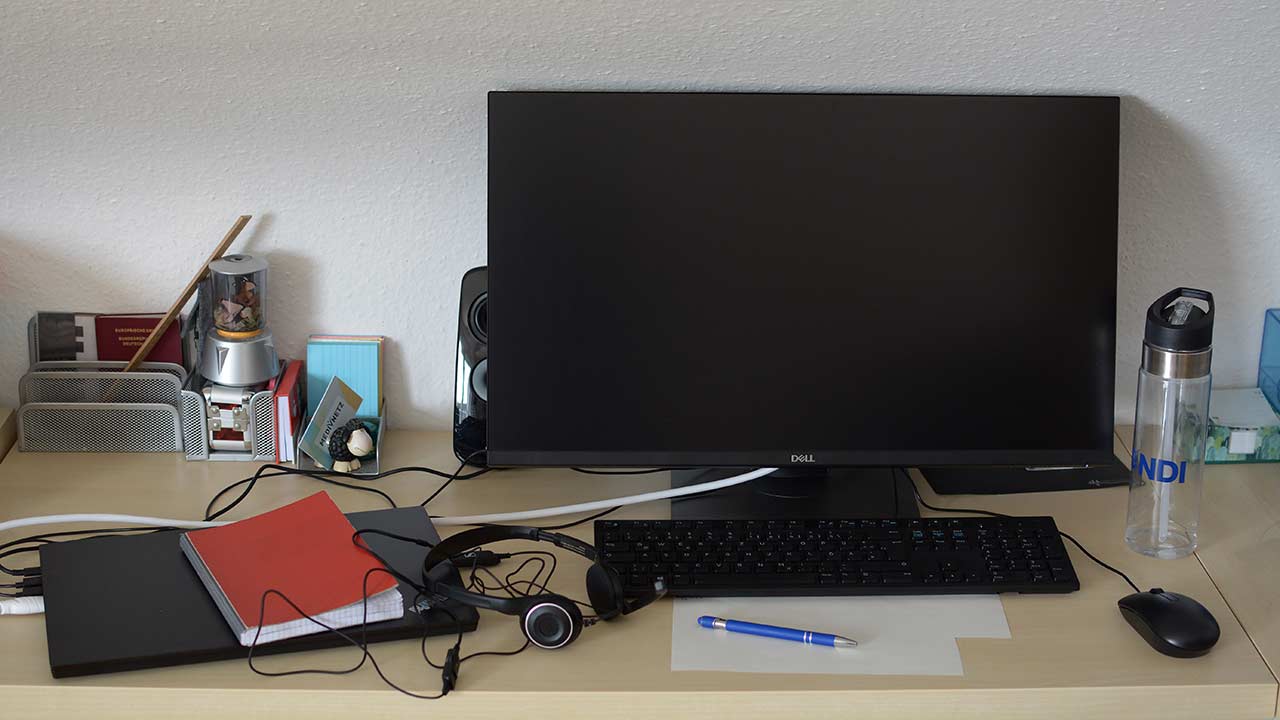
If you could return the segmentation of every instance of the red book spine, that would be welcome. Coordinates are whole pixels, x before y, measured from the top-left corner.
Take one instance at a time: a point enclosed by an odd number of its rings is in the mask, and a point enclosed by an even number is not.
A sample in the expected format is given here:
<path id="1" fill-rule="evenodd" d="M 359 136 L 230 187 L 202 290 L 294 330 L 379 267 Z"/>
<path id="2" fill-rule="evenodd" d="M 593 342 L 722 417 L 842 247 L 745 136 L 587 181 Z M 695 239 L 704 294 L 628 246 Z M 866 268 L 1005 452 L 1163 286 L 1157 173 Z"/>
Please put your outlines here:
<path id="1" fill-rule="evenodd" d="M 301 421 L 300 412 L 301 406 L 300 389 L 302 384 L 300 378 L 304 362 L 300 360 L 288 361 L 286 368 L 274 390 L 273 397 L 273 417 L 276 442 L 276 463 L 297 459 L 285 454 L 284 445 L 292 442 Z M 286 412 L 281 413 L 281 399 L 284 399 L 287 406 Z"/>

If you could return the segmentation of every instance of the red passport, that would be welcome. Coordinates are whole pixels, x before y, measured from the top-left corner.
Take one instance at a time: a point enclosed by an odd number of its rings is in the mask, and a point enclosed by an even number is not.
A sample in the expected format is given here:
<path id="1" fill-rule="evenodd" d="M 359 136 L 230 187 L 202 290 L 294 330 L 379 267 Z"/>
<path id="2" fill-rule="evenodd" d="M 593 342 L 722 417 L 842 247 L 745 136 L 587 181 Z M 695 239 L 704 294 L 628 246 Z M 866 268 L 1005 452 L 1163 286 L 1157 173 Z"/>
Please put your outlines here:
<path id="1" fill-rule="evenodd" d="M 404 604 L 395 579 L 383 570 L 364 578 L 371 569 L 384 567 L 370 554 L 352 543 L 354 528 L 325 491 L 283 507 L 227 526 L 185 532 L 179 544 L 243 646 L 258 644 L 324 631 L 320 626 L 302 617 L 278 596 L 268 595 L 263 613 L 263 596 L 270 589 L 280 591 L 310 616 L 334 628 L 358 625 L 364 617 L 363 596 L 367 586 L 369 623 L 403 617 Z M 258 636 L 259 617 L 263 628 Z"/>
<path id="2" fill-rule="evenodd" d="M 95 318 L 97 342 L 97 356 L 98 360 L 128 361 L 144 343 L 163 315 L 159 314 L 139 314 L 135 315 L 103 314 Z M 143 361 L 164 362 L 184 365 L 179 320 L 175 320 L 164 332 L 159 342 Z"/>

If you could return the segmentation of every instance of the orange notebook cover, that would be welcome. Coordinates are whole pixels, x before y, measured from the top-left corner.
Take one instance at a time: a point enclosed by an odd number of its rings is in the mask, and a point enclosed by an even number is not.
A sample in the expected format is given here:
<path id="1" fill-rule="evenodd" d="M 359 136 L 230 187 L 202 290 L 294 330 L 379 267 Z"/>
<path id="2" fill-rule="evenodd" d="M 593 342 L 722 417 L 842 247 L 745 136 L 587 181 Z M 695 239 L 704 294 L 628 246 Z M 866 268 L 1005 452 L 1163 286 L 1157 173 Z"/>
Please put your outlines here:
<path id="1" fill-rule="evenodd" d="M 279 590 L 312 617 L 326 616 L 334 627 L 357 625 L 362 619 L 363 578 L 370 569 L 384 567 L 372 556 L 352 543 L 354 528 L 325 491 L 283 507 L 227 526 L 185 532 L 183 549 L 232 626 L 246 645 L 251 643 L 258 624 L 263 596 L 268 589 Z M 259 642 L 267 642 L 324 630 L 303 618 L 277 596 L 268 597 Z M 383 571 L 368 577 L 369 622 L 403 616 L 403 604 L 395 579 Z M 375 619 L 375 605 L 386 610 Z"/>

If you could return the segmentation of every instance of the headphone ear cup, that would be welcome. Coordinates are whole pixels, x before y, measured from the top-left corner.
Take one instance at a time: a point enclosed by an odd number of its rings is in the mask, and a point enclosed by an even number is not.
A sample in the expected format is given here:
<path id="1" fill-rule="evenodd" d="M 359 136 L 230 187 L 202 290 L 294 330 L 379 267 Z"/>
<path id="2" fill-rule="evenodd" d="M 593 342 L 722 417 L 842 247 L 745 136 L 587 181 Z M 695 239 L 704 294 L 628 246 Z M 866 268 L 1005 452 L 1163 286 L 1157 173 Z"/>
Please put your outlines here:
<path id="1" fill-rule="evenodd" d="M 533 644 L 546 649 L 559 649 L 572 643 L 581 633 L 584 623 L 581 611 L 575 603 L 557 595 L 544 595 L 531 598 L 529 605 L 521 617 L 521 628 L 525 635 Z"/>
<path id="2" fill-rule="evenodd" d="M 588 569 L 586 577 L 587 594 L 591 605 L 601 620 L 612 620 L 630 611 L 625 598 L 622 580 L 615 569 L 597 561 Z"/>

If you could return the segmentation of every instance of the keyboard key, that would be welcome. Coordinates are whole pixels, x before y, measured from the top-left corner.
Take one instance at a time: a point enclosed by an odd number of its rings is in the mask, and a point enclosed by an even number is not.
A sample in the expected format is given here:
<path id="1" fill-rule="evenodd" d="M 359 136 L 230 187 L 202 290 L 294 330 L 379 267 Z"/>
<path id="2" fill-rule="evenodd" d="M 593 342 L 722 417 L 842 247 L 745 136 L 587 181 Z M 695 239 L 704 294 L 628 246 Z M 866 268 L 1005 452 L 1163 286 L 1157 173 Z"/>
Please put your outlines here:
<path id="1" fill-rule="evenodd" d="M 1071 592 L 1080 586 L 1070 560 L 1051 519 L 932 518 L 915 520 L 869 519 L 742 521 L 598 521 L 595 527 L 602 558 L 618 572 L 630 593 L 651 587 L 655 577 L 666 577 L 672 595 L 800 595 L 897 593 L 924 594 L 955 592 L 946 586 L 965 586 L 966 591 Z"/>
<path id="2" fill-rule="evenodd" d="M 795 574 L 735 575 L 724 575 L 694 576 L 694 586 L 753 587 L 790 586 L 812 585 L 816 584 L 817 574 Z"/>

